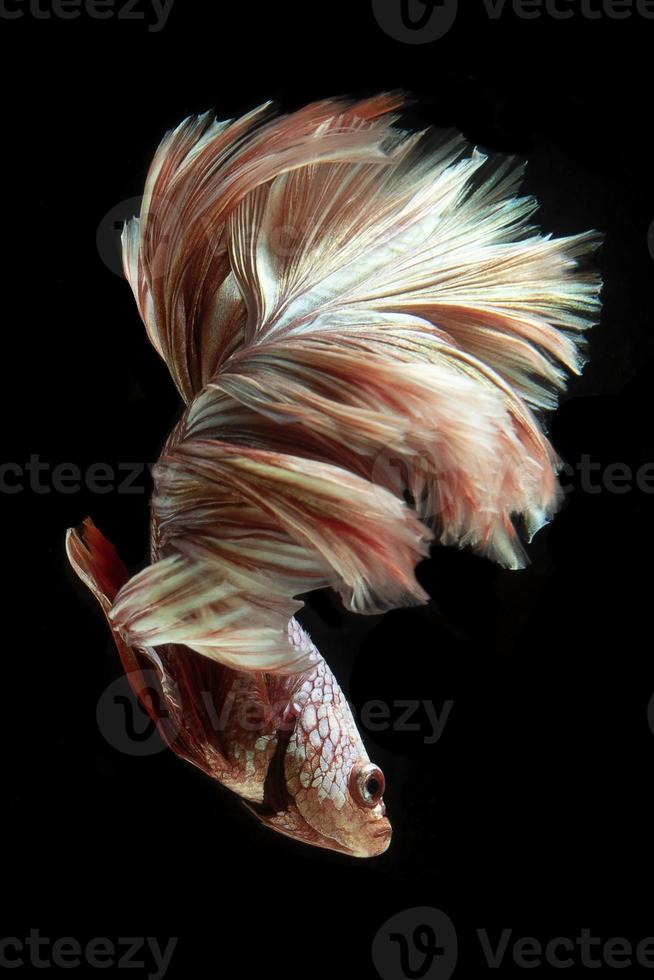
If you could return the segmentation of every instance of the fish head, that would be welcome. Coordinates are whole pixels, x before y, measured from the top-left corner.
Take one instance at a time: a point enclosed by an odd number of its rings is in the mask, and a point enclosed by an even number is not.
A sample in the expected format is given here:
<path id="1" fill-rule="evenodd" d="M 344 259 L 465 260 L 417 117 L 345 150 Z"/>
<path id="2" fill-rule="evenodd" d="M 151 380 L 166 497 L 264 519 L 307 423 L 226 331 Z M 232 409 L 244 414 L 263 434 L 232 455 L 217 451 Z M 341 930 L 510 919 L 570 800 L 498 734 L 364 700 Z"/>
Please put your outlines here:
<path id="1" fill-rule="evenodd" d="M 286 724 L 280 727 L 276 752 L 268 769 L 263 807 L 251 807 L 262 822 L 272 829 L 306 843 L 358 857 L 372 857 L 383 853 L 389 846 L 392 834 L 383 799 L 385 784 L 383 771 L 369 759 L 348 704 L 326 663 L 322 660 L 290 701 L 285 714 Z"/>

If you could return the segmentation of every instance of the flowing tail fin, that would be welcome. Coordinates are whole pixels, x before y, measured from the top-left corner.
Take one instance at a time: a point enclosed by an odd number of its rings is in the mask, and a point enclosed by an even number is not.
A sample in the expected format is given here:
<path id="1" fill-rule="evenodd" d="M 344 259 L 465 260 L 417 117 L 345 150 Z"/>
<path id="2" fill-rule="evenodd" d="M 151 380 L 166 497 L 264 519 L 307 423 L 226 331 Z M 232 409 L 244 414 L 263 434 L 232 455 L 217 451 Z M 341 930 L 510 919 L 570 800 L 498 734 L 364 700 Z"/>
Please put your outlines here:
<path id="1" fill-rule="evenodd" d="M 125 674 L 136 697 L 154 723 L 161 738 L 175 753 L 198 767 L 208 774 L 218 776 L 230 768 L 223 751 L 221 728 L 214 723 L 208 704 L 218 711 L 224 697 L 219 670 L 216 665 L 180 647 L 161 648 L 157 651 L 139 649 L 128 645 L 111 623 L 110 610 L 118 592 L 128 582 L 129 574 L 115 548 L 90 520 L 86 519 L 80 528 L 68 530 L 66 541 L 66 550 L 72 567 L 96 598 L 107 617 Z"/>
<path id="2" fill-rule="evenodd" d="M 288 116 L 274 117 L 266 106 L 235 122 L 214 123 L 206 116 L 187 121 L 161 143 L 148 179 L 142 213 L 124 232 L 125 267 L 147 329 L 189 408 L 158 464 L 153 510 L 153 564 L 122 589 L 109 614 L 115 627 L 133 643 L 183 643 L 217 660 L 255 669 L 286 670 L 304 666 L 301 650 L 290 651 L 286 629 L 299 593 L 330 583 L 356 611 L 370 612 L 426 598 L 412 574 L 432 532 L 440 543 L 471 546 L 512 568 L 526 560 L 515 525 L 531 534 L 555 512 L 559 497 L 556 456 L 544 433 L 538 414 L 553 408 L 568 371 L 579 372 L 582 333 L 598 315 L 600 282 L 584 261 L 600 239 L 594 232 L 557 239 L 543 235 L 530 223 L 537 202 L 517 195 L 522 169 L 509 160 L 497 165 L 459 138 L 407 133 L 397 127 L 398 98 L 391 94 L 359 103 L 321 102 Z"/>
<path id="3" fill-rule="evenodd" d="M 127 582 L 130 575 L 115 549 L 88 517 L 80 528 L 68 530 L 66 538 L 66 548 L 69 561 L 78 576 L 94 595 L 108 620 L 113 601 L 120 590 Z M 124 642 L 119 635 L 112 630 L 123 668 L 129 677 L 137 695 L 144 687 L 139 660 L 136 651 Z"/>

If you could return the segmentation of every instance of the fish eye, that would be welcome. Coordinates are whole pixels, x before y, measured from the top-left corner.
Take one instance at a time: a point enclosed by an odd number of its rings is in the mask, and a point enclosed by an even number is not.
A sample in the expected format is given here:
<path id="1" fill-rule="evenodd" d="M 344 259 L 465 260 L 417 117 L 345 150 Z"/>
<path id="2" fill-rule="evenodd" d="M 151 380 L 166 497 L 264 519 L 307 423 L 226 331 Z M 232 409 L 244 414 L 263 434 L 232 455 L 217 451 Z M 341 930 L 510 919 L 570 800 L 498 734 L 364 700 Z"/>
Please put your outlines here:
<path id="1" fill-rule="evenodd" d="M 356 802 L 360 805 L 372 808 L 378 804 L 384 794 L 385 780 L 382 772 L 375 764 L 368 763 L 353 767 L 350 777 L 350 790 Z"/>

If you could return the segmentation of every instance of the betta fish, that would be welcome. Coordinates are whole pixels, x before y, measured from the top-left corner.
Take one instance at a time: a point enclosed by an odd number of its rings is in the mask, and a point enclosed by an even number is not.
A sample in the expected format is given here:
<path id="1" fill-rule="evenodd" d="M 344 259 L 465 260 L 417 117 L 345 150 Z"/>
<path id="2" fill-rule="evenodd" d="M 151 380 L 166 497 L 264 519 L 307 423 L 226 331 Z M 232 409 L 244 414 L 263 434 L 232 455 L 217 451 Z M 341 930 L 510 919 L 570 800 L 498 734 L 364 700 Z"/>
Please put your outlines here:
<path id="1" fill-rule="evenodd" d="M 431 542 L 469 548 L 513 569 L 527 561 L 522 543 L 553 515 L 559 502 L 558 459 L 543 429 L 542 415 L 553 408 L 569 372 L 580 372 L 582 332 L 598 318 L 600 281 L 587 260 L 600 239 L 595 231 L 554 239 L 530 223 L 538 203 L 518 193 L 523 169 L 512 160 L 492 160 L 457 135 L 410 131 L 401 124 L 401 95 L 385 94 L 361 101 L 325 100 L 285 115 L 267 103 L 239 119 L 218 122 L 209 114 L 189 118 L 164 138 L 150 167 L 140 214 L 123 229 L 124 268 L 150 341 L 166 365 L 185 405 L 153 471 L 149 564 L 131 576 L 113 547 L 89 519 L 66 537 L 69 560 L 100 602 L 131 684 L 173 751 L 236 793 L 263 824 L 298 841 L 360 857 L 380 855 L 391 842 L 382 771 L 370 761 L 338 681 L 296 618 L 303 593 L 331 586 L 349 610 L 369 614 L 429 600 L 414 575 Z"/>

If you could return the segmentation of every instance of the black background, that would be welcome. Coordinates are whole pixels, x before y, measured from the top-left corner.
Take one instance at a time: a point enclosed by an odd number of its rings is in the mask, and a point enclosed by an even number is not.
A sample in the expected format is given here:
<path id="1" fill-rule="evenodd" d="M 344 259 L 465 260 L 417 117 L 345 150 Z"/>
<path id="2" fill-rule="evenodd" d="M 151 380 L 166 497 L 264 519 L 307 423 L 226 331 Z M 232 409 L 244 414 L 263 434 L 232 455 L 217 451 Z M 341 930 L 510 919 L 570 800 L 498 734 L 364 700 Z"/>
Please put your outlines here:
<path id="1" fill-rule="evenodd" d="M 66 569 L 63 532 L 89 513 L 134 567 L 146 556 L 147 480 L 139 494 L 2 493 L 3 566 L 3 869 L 4 935 L 25 936 L 30 926 L 49 936 L 180 936 L 170 976 L 333 976 L 375 977 L 369 948 L 376 931 L 392 913 L 418 904 L 442 908 L 455 922 L 462 950 L 458 974 L 486 975 L 474 930 L 511 928 L 518 936 L 577 936 L 585 926 L 604 938 L 654 936 L 652 801 L 654 738 L 646 715 L 654 684 L 650 620 L 653 495 L 640 491 L 586 493 L 574 477 L 562 514 L 531 543 L 529 569 L 509 573 L 469 554 L 440 549 L 418 571 L 434 600 L 428 607 L 367 619 L 346 615 L 330 595 L 313 596 L 303 619 L 354 702 L 408 698 L 454 703 L 443 736 L 434 746 L 400 732 L 365 737 L 371 754 L 387 771 L 387 807 L 396 832 L 391 849 L 377 860 L 360 861 L 303 847 L 264 830 L 228 793 L 165 752 L 149 758 L 124 756 L 108 744 L 96 726 L 96 702 L 120 670 L 103 622 Z M 567 462 L 625 463 L 635 471 L 654 458 L 651 424 L 653 272 L 647 233 L 654 216 L 651 176 L 651 59 L 653 20 L 521 19 L 509 11 L 493 22 L 478 3 L 466 3 L 450 33 L 430 45 L 402 45 L 381 31 L 367 2 L 237 4 L 178 1 L 165 30 L 153 35 L 141 22 L 0 20 L 3 97 L 3 458 L 24 466 L 33 453 L 49 464 L 153 461 L 179 410 L 176 392 L 143 333 L 130 290 L 99 258 L 95 233 L 112 206 L 141 193 L 149 159 L 164 131 L 190 113 L 211 108 L 224 119 L 272 97 L 291 109 L 317 97 L 401 87 L 417 98 L 416 119 L 459 129 L 483 148 L 528 157 L 526 189 L 539 197 L 543 229 L 560 235 L 597 227 L 607 235 L 599 259 L 605 281 L 603 321 L 590 333 L 589 362 L 551 422 L 553 443 Z"/>

